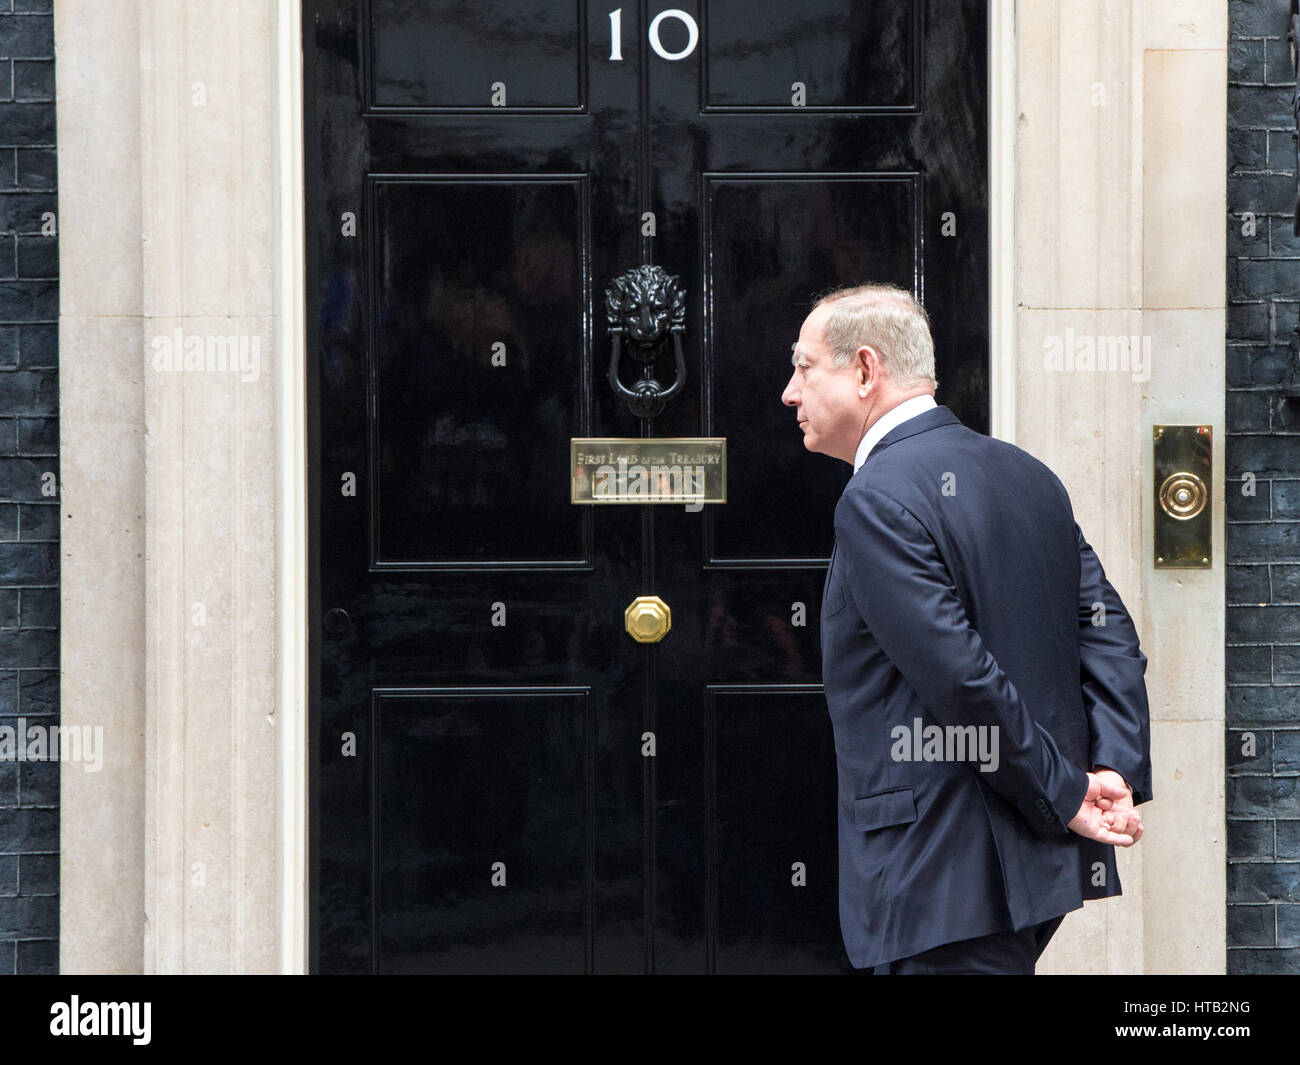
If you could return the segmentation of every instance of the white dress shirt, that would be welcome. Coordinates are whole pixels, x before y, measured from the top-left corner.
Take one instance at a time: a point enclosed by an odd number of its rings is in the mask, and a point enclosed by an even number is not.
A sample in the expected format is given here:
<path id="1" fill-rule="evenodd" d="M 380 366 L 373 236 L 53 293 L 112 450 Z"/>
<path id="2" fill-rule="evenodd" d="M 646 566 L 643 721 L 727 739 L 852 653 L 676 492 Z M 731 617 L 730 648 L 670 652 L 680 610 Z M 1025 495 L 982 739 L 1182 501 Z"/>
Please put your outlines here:
<path id="1" fill-rule="evenodd" d="M 891 430 L 911 418 L 937 406 L 932 394 L 925 394 L 912 397 L 897 405 L 878 418 L 868 429 L 857 449 L 854 460 L 854 473 L 859 470 L 876 444 Z"/>

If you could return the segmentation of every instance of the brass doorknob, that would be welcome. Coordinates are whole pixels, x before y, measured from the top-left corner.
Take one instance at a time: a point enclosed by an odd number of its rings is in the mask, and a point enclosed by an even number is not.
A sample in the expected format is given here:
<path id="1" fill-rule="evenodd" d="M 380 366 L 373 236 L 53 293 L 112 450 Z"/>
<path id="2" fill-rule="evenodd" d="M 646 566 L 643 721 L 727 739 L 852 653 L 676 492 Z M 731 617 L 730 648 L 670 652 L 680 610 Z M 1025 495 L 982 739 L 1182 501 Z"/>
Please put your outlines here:
<path id="1" fill-rule="evenodd" d="M 625 626 L 628 633 L 636 642 L 647 643 L 659 642 L 671 627 L 671 610 L 658 596 L 642 596 L 637 598 L 625 609 Z"/>

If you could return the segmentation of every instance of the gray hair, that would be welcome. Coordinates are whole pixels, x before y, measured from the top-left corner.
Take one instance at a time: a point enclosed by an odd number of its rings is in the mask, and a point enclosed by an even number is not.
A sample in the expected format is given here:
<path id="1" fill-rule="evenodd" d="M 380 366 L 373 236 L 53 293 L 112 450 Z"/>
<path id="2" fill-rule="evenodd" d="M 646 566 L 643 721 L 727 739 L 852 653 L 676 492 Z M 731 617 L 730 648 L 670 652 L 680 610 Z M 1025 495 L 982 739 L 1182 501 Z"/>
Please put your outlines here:
<path id="1" fill-rule="evenodd" d="M 824 325 L 824 334 L 835 367 L 842 368 L 852 364 L 860 347 L 870 346 L 878 353 L 883 371 L 897 387 L 908 388 L 926 383 L 937 389 L 933 340 L 926 311 L 908 290 L 886 283 L 873 283 L 834 290 L 820 298 L 814 308 L 828 305 L 829 313 Z"/>

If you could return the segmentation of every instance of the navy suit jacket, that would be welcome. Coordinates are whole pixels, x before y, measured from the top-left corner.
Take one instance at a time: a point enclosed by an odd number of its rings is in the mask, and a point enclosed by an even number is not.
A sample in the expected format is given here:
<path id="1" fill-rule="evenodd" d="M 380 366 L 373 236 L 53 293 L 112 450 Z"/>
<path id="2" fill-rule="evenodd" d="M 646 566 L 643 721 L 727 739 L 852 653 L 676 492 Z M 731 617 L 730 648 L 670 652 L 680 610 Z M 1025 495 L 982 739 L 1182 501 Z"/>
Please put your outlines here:
<path id="1" fill-rule="evenodd" d="M 859 968 L 907 957 L 942 944 L 1036 924 L 1083 906 L 1083 900 L 1121 894 L 1113 847 L 1083 838 L 1066 828 L 1087 793 L 1086 770 L 1104 765 L 1121 773 L 1139 804 L 1152 798 L 1145 662 L 1132 621 L 1075 522 L 1066 489 L 1048 468 L 1023 450 L 968 429 L 941 404 L 897 426 L 880 440 L 848 483 L 835 510 L 836 547 L 827 573 L 821 619 L 824 687 L 833 726 L 838 769 L 840 924 L 849 958 Z M 934 741 L 937 725 L 944 740 L 926 752 L 916 734 Z M 979 732 L 998 758 L 977 756 Z"/>

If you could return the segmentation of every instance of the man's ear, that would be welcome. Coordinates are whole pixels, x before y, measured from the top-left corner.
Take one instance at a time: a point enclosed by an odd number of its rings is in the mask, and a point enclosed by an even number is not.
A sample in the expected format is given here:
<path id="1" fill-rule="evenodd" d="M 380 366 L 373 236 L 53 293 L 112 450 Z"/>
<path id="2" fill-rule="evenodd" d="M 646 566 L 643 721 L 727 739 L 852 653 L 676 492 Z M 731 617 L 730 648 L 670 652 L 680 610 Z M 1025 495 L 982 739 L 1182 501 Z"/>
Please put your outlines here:
<path id="1" fill-rule="evenodd" d="M 858 388 L 860 396 L 865 397 L 866 391 L 872 379 L 872 367 L 870 359 L 874 351 L 865 345 L 857 351 L 857 368 L 859 379 Z"/>

